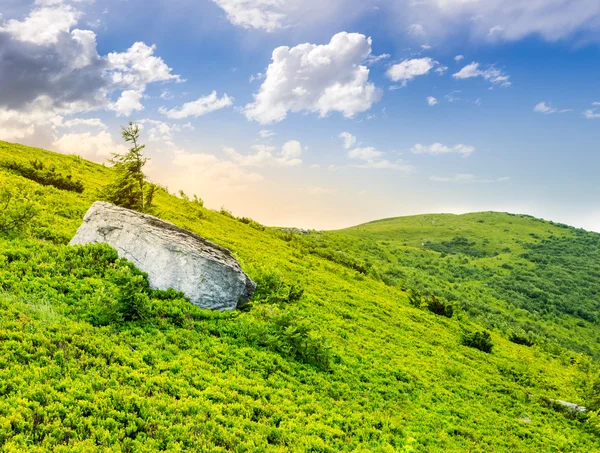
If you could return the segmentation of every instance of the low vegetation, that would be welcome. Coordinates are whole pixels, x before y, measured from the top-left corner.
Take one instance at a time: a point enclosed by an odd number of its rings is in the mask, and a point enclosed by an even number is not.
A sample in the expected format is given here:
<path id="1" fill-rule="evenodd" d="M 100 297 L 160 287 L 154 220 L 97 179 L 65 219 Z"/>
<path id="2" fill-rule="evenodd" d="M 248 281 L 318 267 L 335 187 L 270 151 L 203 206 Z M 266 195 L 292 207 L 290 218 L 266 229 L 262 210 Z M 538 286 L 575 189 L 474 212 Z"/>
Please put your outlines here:
<path id="1" fill-rule="evenodd" d="M 368 451 L 437 452 L 596 451 L 600 449 L 598 340 L 598 259 L 600 235 L 527 217 L 496 213 L 390 219 L 336 232 L 278 231 L 202 207 L 202 203 L 156 188 L 152 202 L 152 213 L 230 249 L 259 287 L 254 299 L 244 310 L 220 313 L 200 310 L 175 291 L 150 290 L 146 276 L 105 245 L 67 246 L 88 208 L 119 175 L 119 169 L 97 165 L 76 157 L 0 142 L 0 161 L 11 159 L 24 165 L 35 159 L 67 172 L 85 185 L 81 194 L 38 183 L 11 170 L 0 169 L 0 187 L 11 194 L 8 205 L 17 219 L 30 208 L 27 217 L 0 231 L 0 450 L 10 452 L 153 452 L 157 451 L 318 452 Z M 591 412 L 574 416 L 551 400 L 561 400 L 589 406 Z M 438 251 L 430 244 L 445 244 Z"/>

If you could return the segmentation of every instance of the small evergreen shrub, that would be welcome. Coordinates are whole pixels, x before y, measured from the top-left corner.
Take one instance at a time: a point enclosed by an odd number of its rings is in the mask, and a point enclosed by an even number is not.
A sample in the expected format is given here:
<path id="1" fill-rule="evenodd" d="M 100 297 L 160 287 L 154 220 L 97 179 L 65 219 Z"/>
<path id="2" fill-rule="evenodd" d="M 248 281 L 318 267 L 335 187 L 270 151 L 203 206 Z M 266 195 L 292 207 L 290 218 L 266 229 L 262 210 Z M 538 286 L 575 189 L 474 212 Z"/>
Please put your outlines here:
<path id="1" fill-rule="evenodd" d="M 481 331 L 479 332 L 465 333 L 462 338 L 462 345 L 470 347 L 477 349 L 486 353 L 492 353 L 493 345 L 489 331 Z"/>
<path id="2" fill-rule="evenodd" d="M 533 339 L 528 335 L 524 333 L 521 333 L 511 332 L 509 336 L 509 341 L 513 342 L 513 343 L 530 347 L 534 345 L 535 343 Z"/>
<path id="3" fill-rule="evenodd" d="M 454 310 L 453 306 L 449 303 L 438 300 L 435 296 L 431 296 L 431 297 L 427 304 L 427 309 L 434 314 L 450 318 L 453 316 Z"/>
<path id="4" fill-rule="evenodd" d="M 48 167 L 41 161 L 36 159 L 31 161 L 27 164 L 14 161 L 7 161 L 0 163 L 0 166 L 13 172 L 23 177 L 43 185 L 52 186 L 58 189 L 80 193 L 84 192 L 84 187 L 82 181 L 74 180 L 70 174 L 63 174 L 57 171 L 54 165 Z"/>

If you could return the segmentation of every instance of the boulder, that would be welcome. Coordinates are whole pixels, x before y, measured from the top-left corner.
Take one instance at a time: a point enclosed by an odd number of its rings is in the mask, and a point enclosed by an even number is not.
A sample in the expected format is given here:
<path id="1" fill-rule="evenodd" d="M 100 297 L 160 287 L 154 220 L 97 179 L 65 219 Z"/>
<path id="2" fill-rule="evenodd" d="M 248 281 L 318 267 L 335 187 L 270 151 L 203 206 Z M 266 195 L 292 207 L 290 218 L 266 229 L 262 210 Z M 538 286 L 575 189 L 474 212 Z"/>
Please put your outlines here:
<path id="1" fill-rule="evenodd" d="M 83 219 L 83 223 L 70 243 L 72 245 L 81 245 L 93 243 L 106 243 L 116 249 L 120 257 L 131 261 L 142 271 L 148 274 L 148 280 L 151 288 L 164 290 L 171 288 L 184 293 L 192 303 L 200 307 L 218 310 L 233 310 L 245 304 L 253 295 L 256 285 L 243 271 L 231 252 L 195 234 L 152 216 L 143 214 L 104 202 L 96 202 L 90 208 Z"/>

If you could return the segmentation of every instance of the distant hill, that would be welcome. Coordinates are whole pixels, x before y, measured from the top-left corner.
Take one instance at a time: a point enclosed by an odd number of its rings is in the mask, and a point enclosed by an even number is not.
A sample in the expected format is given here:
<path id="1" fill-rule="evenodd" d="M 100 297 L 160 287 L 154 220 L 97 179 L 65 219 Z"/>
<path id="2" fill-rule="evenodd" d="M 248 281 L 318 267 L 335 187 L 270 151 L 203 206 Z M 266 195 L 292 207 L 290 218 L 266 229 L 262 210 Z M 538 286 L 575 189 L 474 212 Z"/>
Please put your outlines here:
<path id="1" fill-rule="evenodd" d="M 201 204 L 158 190 L 153 214 L 230 249 L 259 287 L 248 310 L 222 313 L 199 310 L 175 292 L 149 290 L 144 275 L 106 246 L 68 247 L 68 243 L 104 184 L 113 176 L 110 168 L 73 157 L 0 141 L 0 200 L 5 206 L 30 207 L 33 218 L 18 228 L 0 230 L 0 450 L 37 452 L 56 451 L 148 452 L 161 451 L 335 452 L 350 451 L 452 452 L 599 451 L 600 441 L 595 412 L 576 414 L 553 400 L 563 400 L 598 409 L 593 385 L 599 375 L 600 235 L 520 215 L 481 213 L 462 215 L 427 215 L 377 221 L 345 230 L 304 234 L 265 227 L 252 220 L 206 209 Z M 133 300 L 142 307 L 143 317 L 131 317 L 122 309 Z"/>

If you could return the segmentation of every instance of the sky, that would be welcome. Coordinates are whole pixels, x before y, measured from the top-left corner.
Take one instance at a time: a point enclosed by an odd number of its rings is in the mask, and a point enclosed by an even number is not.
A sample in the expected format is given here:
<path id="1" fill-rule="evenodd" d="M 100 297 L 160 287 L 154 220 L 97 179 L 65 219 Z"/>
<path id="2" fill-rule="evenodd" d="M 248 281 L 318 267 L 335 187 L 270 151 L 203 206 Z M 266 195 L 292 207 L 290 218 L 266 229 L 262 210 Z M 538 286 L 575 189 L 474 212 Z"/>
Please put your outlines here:
<path id="1" fill-rule="evenodd" d="M 342 228 L 377 219 L 414 214 L 495 211 L 524 213 L 600 232 L 600 2 L 593 0 L 254 0 L 0 0 L 0 140 L 26 144 L 104 162 L 114 153 L 126 151 L 119 128 L 131 121 L 142 125 L 142 140 L 147 146 L 149 178 L 171 190 L 201 197 L 209 208 L 224 208 L 268 225 L 324 229 Z"/>

